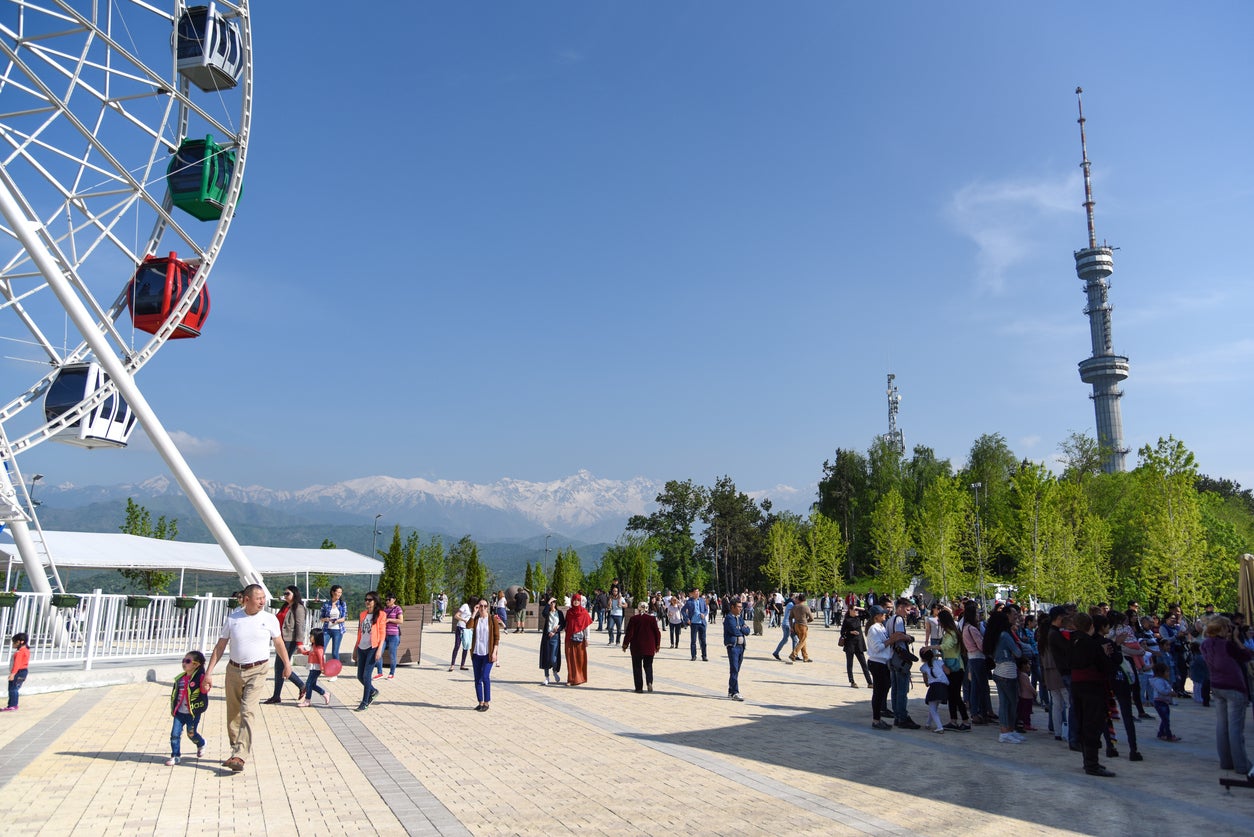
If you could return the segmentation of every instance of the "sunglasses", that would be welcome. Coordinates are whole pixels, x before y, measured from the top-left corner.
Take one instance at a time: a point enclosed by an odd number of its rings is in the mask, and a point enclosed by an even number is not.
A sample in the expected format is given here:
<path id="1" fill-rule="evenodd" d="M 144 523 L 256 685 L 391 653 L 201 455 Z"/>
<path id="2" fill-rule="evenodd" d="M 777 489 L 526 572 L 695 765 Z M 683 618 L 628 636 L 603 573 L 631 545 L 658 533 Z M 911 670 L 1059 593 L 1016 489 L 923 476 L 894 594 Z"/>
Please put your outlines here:
<path id="1" fill-rule="evenodd" d="M 189 664 L 198 663 L 198 661 L 193 659 L 188 658 L 181 661 L 185 665 Z"/>

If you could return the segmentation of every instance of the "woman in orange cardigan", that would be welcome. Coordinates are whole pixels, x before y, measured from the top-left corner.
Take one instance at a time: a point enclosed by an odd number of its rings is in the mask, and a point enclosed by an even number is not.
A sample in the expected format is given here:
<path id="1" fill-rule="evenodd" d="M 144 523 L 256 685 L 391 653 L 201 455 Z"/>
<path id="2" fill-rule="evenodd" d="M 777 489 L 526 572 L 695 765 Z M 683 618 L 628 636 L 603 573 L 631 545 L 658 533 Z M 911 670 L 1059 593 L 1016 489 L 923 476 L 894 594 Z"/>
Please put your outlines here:
<path id="1" fill-rule="evenodd" d="M 491 697 L 490 673 L 493 665 L 497 660 L 501 623 L 491 611 L 488 599 L 480 597 L 477 601 L 473 614 L 467 626 L 471 633 L 471 652 L 478 706 L 475 711 L 488 711 Z"/>
<path id="2" fill-rule="evenodd" d="M 386 629 L 386 619 L 376 591 L 370 591 L 365 598 L 366 609 L 360 612 L 357 637 L 352 652 L 352 658 L 358 665 L 357 677 L 363 686 L 363 698 L 356 711 L 364 711 L 378 694 L 378 690 L 372 686 L 371 669 L 384 641 Z"/>

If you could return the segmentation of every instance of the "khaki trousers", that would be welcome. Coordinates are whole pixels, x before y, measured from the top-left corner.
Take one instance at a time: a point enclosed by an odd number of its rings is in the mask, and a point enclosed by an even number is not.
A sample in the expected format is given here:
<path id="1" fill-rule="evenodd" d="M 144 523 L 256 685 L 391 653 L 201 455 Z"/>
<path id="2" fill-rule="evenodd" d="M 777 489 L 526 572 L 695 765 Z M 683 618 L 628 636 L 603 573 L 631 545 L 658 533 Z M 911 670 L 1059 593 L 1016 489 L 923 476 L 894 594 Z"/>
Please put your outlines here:
<path id="1" fill-rule="evenodd" d="M 244 670 L 228 663 L 226 675 L 226 692 L 228 737 L 231 747 L 231 757 L 237 757 L 247 761 L 250 756 L 253 733 L 253 726 L 258 714 L 262 690 L 268 686 L 269 664 L 257 666 Z"/>
<path id="2" fill-rule="evenodd" d="M 797 637 L 797 643 L 790 656 L 791 659 L 809 659 L 807 643 L 808 635 L 808 625 L 803 623 L 798 623 L 793 626 L 793 630 Z"/>

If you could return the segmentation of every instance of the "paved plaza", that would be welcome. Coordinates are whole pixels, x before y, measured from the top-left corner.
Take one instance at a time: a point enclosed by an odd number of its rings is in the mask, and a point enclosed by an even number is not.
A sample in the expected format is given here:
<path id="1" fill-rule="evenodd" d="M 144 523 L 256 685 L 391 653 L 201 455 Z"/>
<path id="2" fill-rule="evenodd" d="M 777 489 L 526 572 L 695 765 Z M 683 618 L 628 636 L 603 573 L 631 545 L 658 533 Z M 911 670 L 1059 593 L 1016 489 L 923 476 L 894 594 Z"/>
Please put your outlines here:
<path id="1" fill-rule="evenodd" d="M 740 681 L 745 703 L 726 699 L 727 665 L 721 646 L 711 646 L 711 660 L 690 662 L 687 646 L 658 654 L 654 694 L 633 693 L 628 656 L 593 632 L 588 684 L 576 688 L 541 686 L 535 632 L 504 636 L 490 712 L 477 713 L 471 671 L 447 671 L 453 637 L 436 624 L 424 635 L 422 666 L 399 667 L 396 679 L 377 681 L 381 696 L 367 712 L 353 712 L 361 692 L 349 669 L 333 684 L 331 707 L 297 708 L 290 684 L 282 706 L 263 706 L 260 734 L 246 772 L 234 775 L 219 765 L 228 753 L 224 703 L 216 687 L 201 730 L 208 741 L 205 759 L 184 756 L 183 764 L 169 768 L 169 691 L 177 660 L 157 667 L 158 681 L 24 696 L 20 712 L 0 714 L 0 829 L 6 834 L 420 834 L 928 834 L 1062 833 L 1232 835 L 1254 832 L 1254 789 L 1220 789 L 1211 710 L 1183 700 L 1172 719 L 1181 744 L 1155 741 L 1156 720 L 1138 724 L 1144 763 L 1129 763 L 1121 740 L 1121 759 L 1102 760 L 1119 773 L 1111 780 L 1084 775 L 1078 754 L 1039 731 L 1021 746 L 998 745 L 994 727 L 966 733 L 870 729 L 869 689 L 849 689 L 835 630 L 811 630 L 812 664 L 784 664 L 769 657 L 779 632 L 751 639 Z M 925 706 L 912 698 L 912 716 L 925 720 Z"/>

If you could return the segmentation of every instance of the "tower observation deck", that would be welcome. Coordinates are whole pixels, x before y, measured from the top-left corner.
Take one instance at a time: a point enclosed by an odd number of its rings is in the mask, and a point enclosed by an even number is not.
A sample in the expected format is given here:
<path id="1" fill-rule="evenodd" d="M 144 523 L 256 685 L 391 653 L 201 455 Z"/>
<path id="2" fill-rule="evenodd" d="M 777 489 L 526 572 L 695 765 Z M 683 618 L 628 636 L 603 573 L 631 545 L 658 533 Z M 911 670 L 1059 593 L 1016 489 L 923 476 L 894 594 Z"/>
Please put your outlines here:
<path id="1" fill-rule="evenodd" d="M 1127 451 L 1124 442 L 1120 403 L 1123 394 L 1118 385 L 1130 375 L 1128 357 L 1114 353 L 1111 330 L 1111 310 L 1108 279 L 1113 272 L 1113 249 L 1104 243 L 1098 245 L 1095 230 L 1090 164 L 1087 154 L 1085 127 L 1081 98 L 1082 88 L 1077 87 L 1082 153 L 1088 235 L 1088 247 L 1074 252 L 1077 276 L 1085 283 L 1087 302 L 1084 312 L 1089 317 L 1092 355 L 1078 364 L 1081 380 L 1092 387 L 1098 441 L 1104 451 L 1103 471 L 1110 473 L 1124 470 Z"/>

